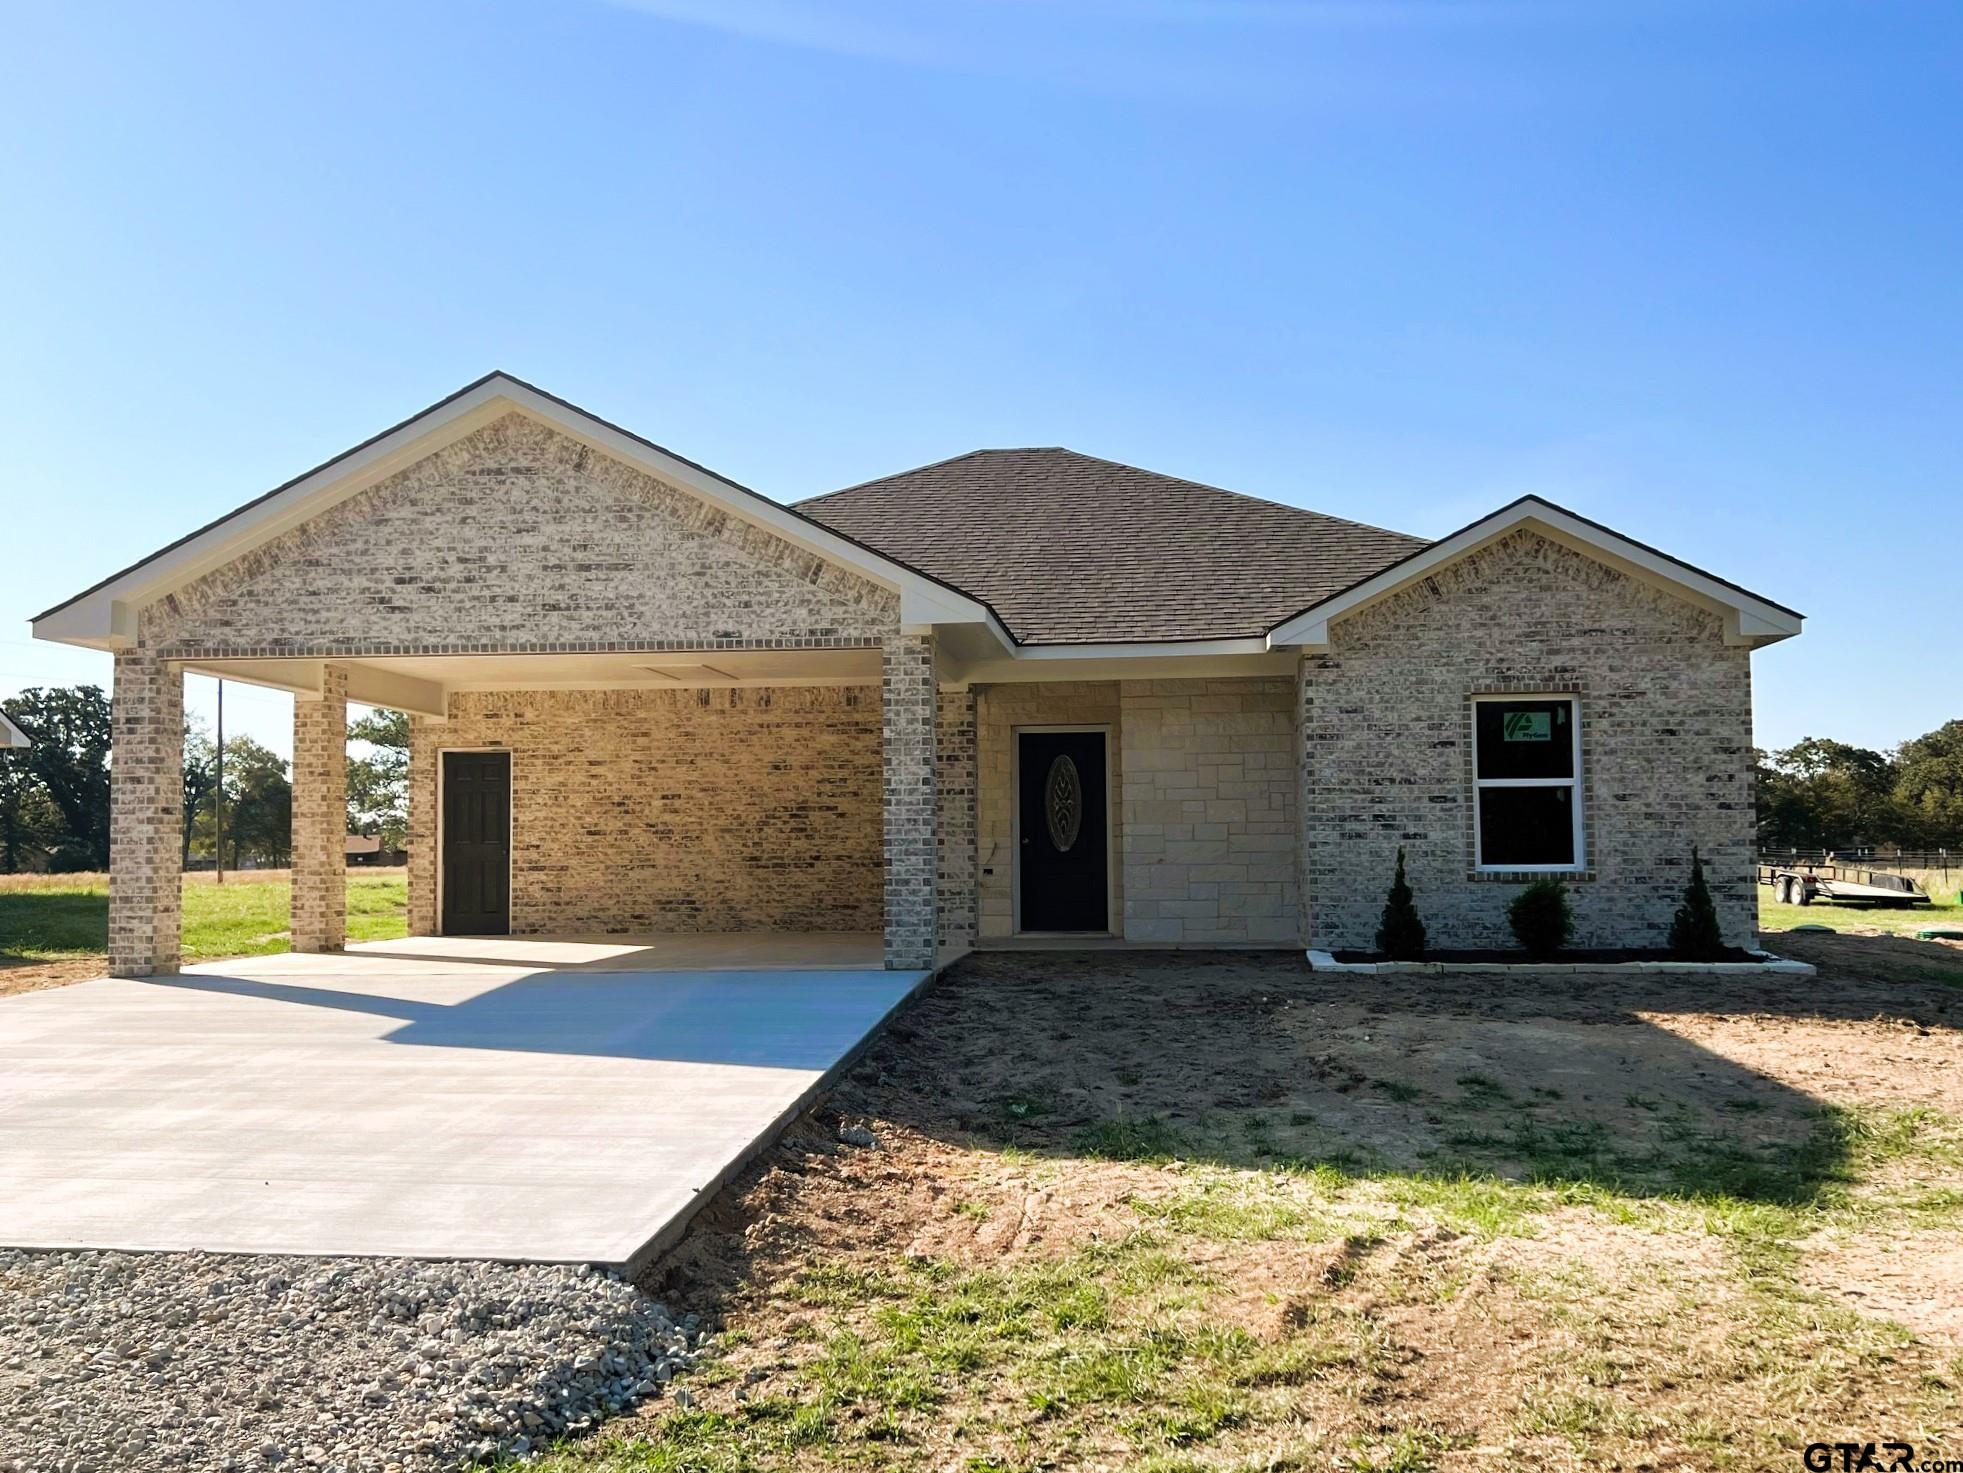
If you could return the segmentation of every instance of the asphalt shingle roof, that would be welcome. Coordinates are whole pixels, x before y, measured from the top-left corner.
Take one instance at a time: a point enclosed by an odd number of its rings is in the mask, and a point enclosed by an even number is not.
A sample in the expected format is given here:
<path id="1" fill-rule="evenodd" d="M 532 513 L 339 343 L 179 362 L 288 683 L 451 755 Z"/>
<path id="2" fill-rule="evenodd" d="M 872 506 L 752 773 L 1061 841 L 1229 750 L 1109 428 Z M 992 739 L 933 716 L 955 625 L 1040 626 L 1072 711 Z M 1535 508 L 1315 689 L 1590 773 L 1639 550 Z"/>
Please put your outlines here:
<path id="1" fill-rule="evenodd" d="M 991 604 L 1016 638 L 1025 644 L 1160 641 L 1259 636 L 1273 624 L 1427 546 L 1425 540 L 1057 448 L 981 450 L 800 502 L 799 513 Z"/>

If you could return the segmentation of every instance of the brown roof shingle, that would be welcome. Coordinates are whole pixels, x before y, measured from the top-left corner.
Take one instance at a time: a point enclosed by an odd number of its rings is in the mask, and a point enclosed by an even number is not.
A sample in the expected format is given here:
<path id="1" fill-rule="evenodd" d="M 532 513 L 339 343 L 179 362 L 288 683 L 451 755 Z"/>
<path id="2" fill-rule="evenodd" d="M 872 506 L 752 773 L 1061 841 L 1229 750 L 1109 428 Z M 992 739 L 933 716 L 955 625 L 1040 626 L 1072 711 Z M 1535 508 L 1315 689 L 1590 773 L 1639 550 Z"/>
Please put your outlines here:
<path id="1" fill-rule="evenodd" d="M 1168 641 L 1258 636 L 1276 623 L 1427 545 L 1425 540 L 1053 447 L 982 450 L 800 502 L 797 512 L 989 603 L 1020 642 L 1033 644 Z"/>

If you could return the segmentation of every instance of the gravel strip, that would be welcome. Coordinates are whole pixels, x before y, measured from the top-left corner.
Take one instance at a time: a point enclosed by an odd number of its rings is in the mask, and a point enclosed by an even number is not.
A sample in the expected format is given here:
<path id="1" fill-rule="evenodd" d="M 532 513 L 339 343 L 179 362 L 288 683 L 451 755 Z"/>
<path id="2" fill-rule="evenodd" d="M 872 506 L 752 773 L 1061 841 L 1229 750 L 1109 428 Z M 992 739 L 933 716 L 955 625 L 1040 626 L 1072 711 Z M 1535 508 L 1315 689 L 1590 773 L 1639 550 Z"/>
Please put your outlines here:
<path id="1" fill-rule="evenodd" d="M 694 1360 L 701 1337 L 693 1315 L 672 1320 L 664 1307 L 614 1275 L 580 1267 L 179 1253 L 0 1251 L 0 1468 L 27 1473 L 109 1473 L 113 1469 L 262 1470 L 270 1468 L 421 1473 L 531 1449 L 651 1395 Z"/>

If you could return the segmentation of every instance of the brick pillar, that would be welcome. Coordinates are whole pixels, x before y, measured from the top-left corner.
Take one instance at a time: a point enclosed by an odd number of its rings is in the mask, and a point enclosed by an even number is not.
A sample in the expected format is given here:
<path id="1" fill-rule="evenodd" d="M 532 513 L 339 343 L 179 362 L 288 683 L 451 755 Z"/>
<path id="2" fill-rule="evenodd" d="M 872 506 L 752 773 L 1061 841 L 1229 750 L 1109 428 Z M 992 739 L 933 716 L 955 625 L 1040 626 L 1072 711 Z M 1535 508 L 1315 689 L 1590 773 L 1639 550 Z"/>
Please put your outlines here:
<path id="1" fill-rule="evenodd" d="M 888 636 L 883 645 L 882 714 L 885 966 L 890 969 L 931 968 L 937 959 L 939 859 L 937 841 L 936 761 L 937 695 L 933 634 L 902 631 Z"/>
<path id="2" fill-rule="evenodd" d="M 976 937 L 977 893 L 977 754 L 976 699 L 972 689 L 964 686 L 939 692 L 937 790 L 939 816 L 939 920 L 941 944 L 963 950 L 971 948 Z"/>
<path id="3" fill-rule="evenodd" d="M 178 667 L 141 648 L 115 652 L 112 711 L 109 969 L 119 977 L 177 973 L 181 954 L 181 902 L 183 678 Z"/>
<path id="4" fill-rule="evenodd" d="M 292 945 L 296 952 L 338 952 L 345 945 L 347 667 L 330 663 L 323 667 L 321 698 L 295 697 L 292 779 Z"/>
<path id="5" fill-rule="evenodd" d="M 411 936 L 437 935 L 437 842 L 438 724 L 429 717 L 410 716 L 410 751 L 407 783 L 408 925 Z"/>
<path id="6" fill-rule="evenodd" d="M 1291 736 L 1295 776 L 1296 875 L 1299 912 L 1299 941 L 1306 948 L 1313 944 L 1313 891 L 1311 869 L 1314 817 L 1311 763 L 1309 749 L 1311 737 L 1311 716 L 1315 693 L 1309 669 L 1308 655 L 1297 656 L 1294 684 Z"/>

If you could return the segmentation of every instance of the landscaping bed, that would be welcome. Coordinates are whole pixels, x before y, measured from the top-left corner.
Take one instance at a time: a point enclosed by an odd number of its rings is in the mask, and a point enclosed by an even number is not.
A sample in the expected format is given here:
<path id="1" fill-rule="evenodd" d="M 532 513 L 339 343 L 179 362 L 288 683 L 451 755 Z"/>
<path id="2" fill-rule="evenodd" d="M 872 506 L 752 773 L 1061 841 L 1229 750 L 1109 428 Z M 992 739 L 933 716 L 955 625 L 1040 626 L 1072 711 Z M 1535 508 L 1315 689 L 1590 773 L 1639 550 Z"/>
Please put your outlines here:
<path id="1" fill-rule="evenodd" d="M 1792 937 L 1821 975 L 1711 979 L 1670 974 L 1385 976 L 1366 992 L 1284 955 L 1002 953 L 970 958 L 906 1010 L 831 1098 L 712 1205 L 646 1286 L 705 1314 L 718 1333 L 686 1388 L 546 1457 L 551 1473 L 887 1468 L 991 1473 L 1068 1467 L 1186 1473 L 1215 1469 L 1796 1468 L 1805 1444 L 1902 1432 L 1925 1453 L 1957 1456 L 1963 1370 L 1963 955 L 1925 942 Z"/>

